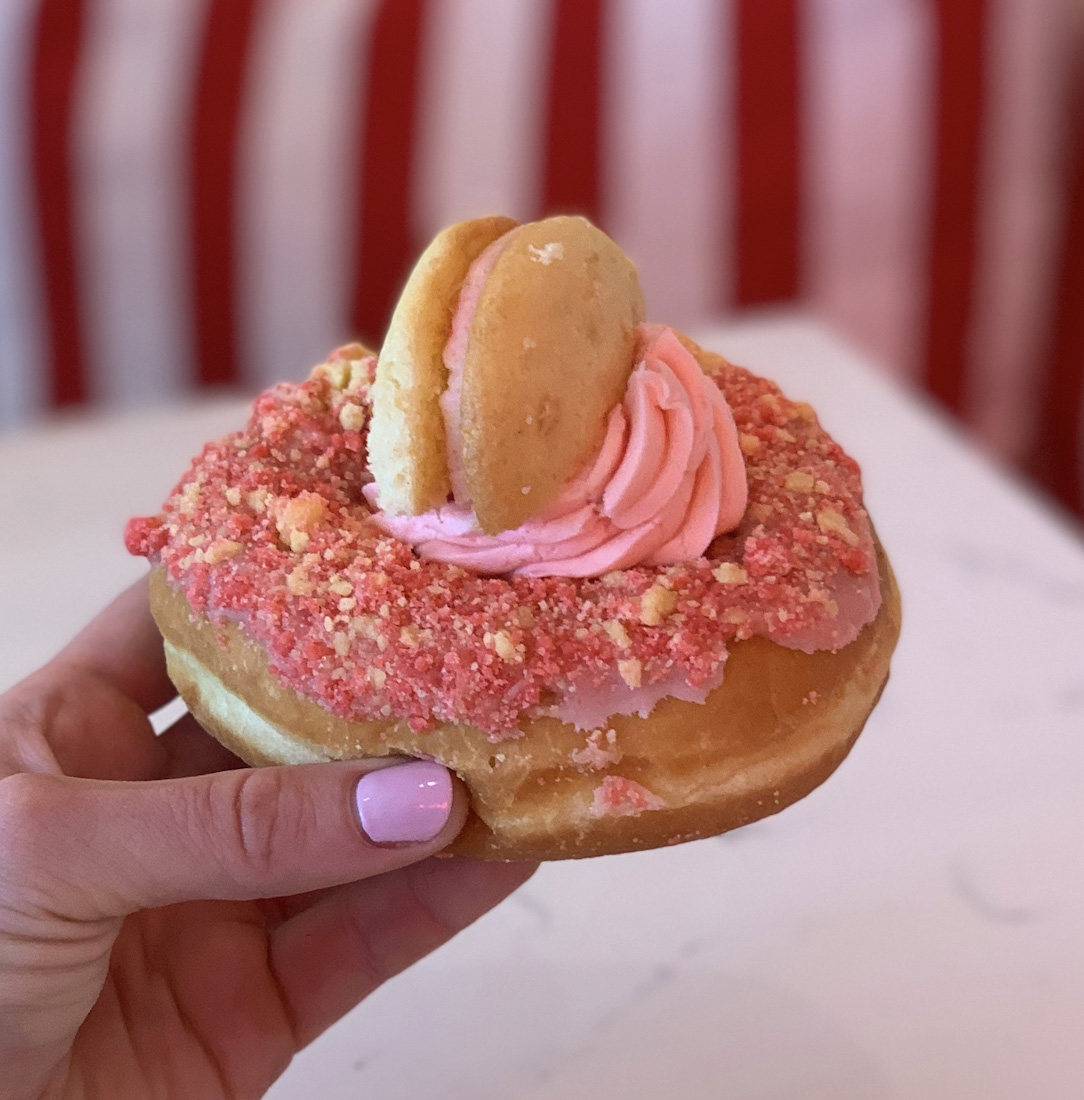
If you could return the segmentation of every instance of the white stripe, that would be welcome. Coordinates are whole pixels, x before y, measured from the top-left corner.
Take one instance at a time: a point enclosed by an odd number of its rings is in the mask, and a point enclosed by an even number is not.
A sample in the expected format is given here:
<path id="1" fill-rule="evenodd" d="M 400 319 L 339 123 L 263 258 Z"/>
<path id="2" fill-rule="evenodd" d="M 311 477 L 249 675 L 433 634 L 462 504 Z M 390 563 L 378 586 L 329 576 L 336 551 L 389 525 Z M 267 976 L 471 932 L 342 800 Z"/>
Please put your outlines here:
<path id="1" fill-rule="evenodd" d="M 1058 61 L 1063 43 L 1057 31 L 1065 25 L 1063 5 L 1055 0 L 996 0 L 990 7 L 986 123 L 980 181 L 979 240 L 975 289 L 974 327 L 969 352 L 966 399 L 967 416 L 988 447 L 1005 458 L 1019 459 L 1032 437 L 1040 390 L 1036 376 L 1045 350 L 1044 308 L 1055 288 L 1054 221 L 1058 200 L 1056 130 L 1060 120 L 1063 83 Z"/>
<path id="2" fill-rule="evenodd" d="M 88 394 L 113 404 L 133 405 L 162 399 L 186 388 L 193 377 L 190 320 L 190 285 L 186 234 L 187 202 L 187 141 L 196 56 L 206 3 L 189 0 L 101 0 L 88 7 L 84 59 L 77 82 L 74 132 L 78 274 L 86 337 Z"/>
<path id="3" fill-rule="evenodd" d="M 267 8 L 252 46 L 246 114 L 241 123 L 239 184 L 240 273 L 238 286 L 242 371 L 246 381 L 261 387 L 286 378 L 300 378 L 346 337 L 353 243 L 357 119 L 365 89 L 363 34 L 373 14 L 373 0 L 275 0 Z"/>
<path id="4" fill-rule="evenodd" d="M 637 263 L 650 318 L 688 326 L 717 313 L 730 295 L 734 248 L 730 237 L 734 138 L 732 101 L 735 64 L 727 28 L 733 26 L 732 0 L 627 0 L 610 8 L 612 25 L 605 98 L 608 125 L 603 140 L 608 170 L 603 204 L 611 234 Z"/>
<path id="5" fill-rule="evenodd" d="M 894 373 L 915 376 L 922 364 L 927 253 L 925 246 L 930 205 L 934 122 L 933 81 L 934 41 L 929 6 L 906 0 L 811 0 L 807 6 L 805 147 L 807 164 L 806 229 L 807 284 L 812 306 Z"/>
<path id="6" fill-rule="evenodd" d="M 6 0 L 0 7 L 0 429 L 26 420 L 43 410 L 47 400 L 47 370 L 44 305 L 40 298 L 41 276 L 36 237 L 37 213 L 32 203 L 29 154 L 30 102 L 28 94 L 32 41 L 32 17 L 38 5 L 32 0 Z"/>
<path id="7" fill-rule="evenodd" d="M 549 9 L 548 0 L 444 0 L 430 7 L 422 55 L 418 144 L 412 194 L 413 222 L 417 240 L 426 241 L 443 226 L 468 218 L 501 213 L 524 221 L 536 216 L 539 204 L 540 158 L 539 135 L 543 133 Z"/>

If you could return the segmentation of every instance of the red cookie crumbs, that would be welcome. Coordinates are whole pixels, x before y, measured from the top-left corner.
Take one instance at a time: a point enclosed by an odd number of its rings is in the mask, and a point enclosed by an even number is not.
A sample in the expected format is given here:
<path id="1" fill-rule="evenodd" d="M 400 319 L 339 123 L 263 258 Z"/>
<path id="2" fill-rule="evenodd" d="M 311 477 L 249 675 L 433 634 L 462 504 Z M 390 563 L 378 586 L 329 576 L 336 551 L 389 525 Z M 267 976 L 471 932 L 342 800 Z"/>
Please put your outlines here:
<path id="1" fill-rule="evenodd" d="M 360 489 L 371 479 L 364 458 L 374 359 L 351 344 L 339 350 L 300 384 L 281 383 L 257 399 L 246 428 L 204 448 L 156 517 L 132 519 L 125 534 L 128 550 L 162 564 L 194 609 L 218 623 L 232 621 L 267 652 L 271 669 L 285 684 L 344 718 L 403 717 L 418 731 L 440 722 L 470 722 L 497 740 L 514 734 L 521 713 L 552 704 L 574 676 L 578 689 L 610 682 L 617 667 L 626 681 L 649 686 L 680 668 L 690 686 L 700 686 L 716 673 L 731 641 L 765 633 L 780 643 L 820 636 L 830 639 L 840 613 L 835 596 L 857 577 L 875 577 L 874 549 L 856 463 L 819 427 L 810 407 L 786 400 L 774 384 L 729 364 L 715 377 L 734 412 L 747 465 L 750 504 L 739 529 L 714 541 L 703 558 L 666 567 L 639 567 L 593 579 L 479 577 L 453 566 L 419 560 L 407 546 L 378 531 Z"/>
<path id="2" fill-rule="evenodd" d="M 665 802 L 641 784 L 624 777 L 609 775 L 595 788 L 590 813 L 595 817 L 631 816 L 647 811 L 665 808 Z"/>

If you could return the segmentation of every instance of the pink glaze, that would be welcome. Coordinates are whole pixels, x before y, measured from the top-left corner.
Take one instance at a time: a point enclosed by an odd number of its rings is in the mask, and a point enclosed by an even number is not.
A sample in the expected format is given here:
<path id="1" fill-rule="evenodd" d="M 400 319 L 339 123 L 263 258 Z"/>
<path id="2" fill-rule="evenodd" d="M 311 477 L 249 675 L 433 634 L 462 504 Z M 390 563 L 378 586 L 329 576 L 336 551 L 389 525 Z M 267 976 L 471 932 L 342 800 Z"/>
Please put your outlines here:
<path id="1" fill-rule="evenodd" d="M 541 711 L 582 730 L 595 729 L 614 715 L 638 715 L 646 719 L 660 700 L 669 697 L 700 704 L 724 680 L 725 660 L 710 677 L 695 685 L 688 683 L 683 668 L 675 666 L 658 679 L 631 689 L 615 670 L 602 684 L 590 679 L 578 684 L 574 675 L 565 686 L 557 688 L 558 703 Z M 854 640 L 864 626 L 876 616 L 882 602 L 877 572 L 872 571 L 862 575 L 842 574 L 835 579 L 831 595 L 836 611 L 835 615 L 804 628 L 786 630 L 787 620 L 767 623 L 764 633 L 770 640 L 785 647 L 811 653 L 821 650 L 835 651 Z"/>
<path id="2" fill-rule="evenodd" d="M 809 654 L 824 649 L 835 651 L 854 640 L 862 628 L 876 616 L 882 603 L 878 572 L 874 570 L 863 575 L 841 574 L 835 580 L 832 590 L 832 599 L 836 609 L 836 615 L 805 629 L 793 630 L 781 634 L 778 628 L 770 628 L 765 632 L 771 641 Z"/>
<path id="3" fill-rule="evenodd" d="M 528 576 L 591 577 L 637 565 L 667 565 L 701 556 L 714 538 L 738 525 L 744 512 L 748 494 L 744 464 L 733 416 L 724 396 L 670 329 L 660 325 L 641 325 L 635 365 L 622 403 L 611 411 L 602 445 L 594 460 L 568 483 L 561 495 L 538 516 L 515 529 L 490 536 L 480 531 L 472 511 L 459 500 L 418 516 L 389 516 L 377 510 L 373 518 L 384 531 L 413 546 L 422 558 L 449 563 L 483 574 L 517 573 Z M 453 363 L 466 339 L 456 329 L 449 344 L 448 364 Z M 465 286 L 461 307 L 477 301 L 476 286 Z M 376 485 L 366 487 L 366 497 L 377 507 Z M 476 264 L 481 269 L 492 262 L 484 252 Z"/>
<path id="4" fill-rule="evenodd" d="M 709 678 L 695 686 L 687 682 L 685 671 L 675 666 L 657 680 L 632 689 L 615 671 L 601 684 L 585 679 L 579 683 L 573 678 L 571 684 L 558 690 L 559 702 L 545 712 L 581 730 L 591 730 L 604 724 L 612 715 L 638 715 L 646 718 L 660 700 L 669 697 L 702 705 L 710 692 L 722 682 L 725 664 L 721 662 Z"/>

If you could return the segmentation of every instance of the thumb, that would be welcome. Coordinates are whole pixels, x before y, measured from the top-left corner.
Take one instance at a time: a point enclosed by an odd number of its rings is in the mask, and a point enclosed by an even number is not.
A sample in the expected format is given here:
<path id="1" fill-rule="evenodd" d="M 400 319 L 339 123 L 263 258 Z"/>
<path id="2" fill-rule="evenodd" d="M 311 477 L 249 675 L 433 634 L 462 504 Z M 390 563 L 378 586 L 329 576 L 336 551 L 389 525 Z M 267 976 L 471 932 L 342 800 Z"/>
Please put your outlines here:
<path id="1" fill-rule="evenodd" d="M 446 846 L 462 827 L 467 811 L 466 791 L 442 765 L 417 760 L 400 763 L 373 760 L 239 770 L 154 782 L 105 782 L 34 773 L 19 773 L 0 780 L 0 844 L 7 878 L 12 872 L 55 913 L 78 921 L 117 917 L 139 910 L 198 898 L 243 900 L 298 894 L 380 874 L 421 860 Z"/>

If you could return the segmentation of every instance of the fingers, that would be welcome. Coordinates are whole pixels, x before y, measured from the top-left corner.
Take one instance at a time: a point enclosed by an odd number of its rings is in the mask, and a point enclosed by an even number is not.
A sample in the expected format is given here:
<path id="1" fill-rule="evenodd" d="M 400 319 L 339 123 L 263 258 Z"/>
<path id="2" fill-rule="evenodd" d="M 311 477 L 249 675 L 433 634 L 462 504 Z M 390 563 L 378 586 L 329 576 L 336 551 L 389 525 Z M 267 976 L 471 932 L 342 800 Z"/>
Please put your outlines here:
<path id="1" fill-rule="evenodd" d="M 497 904 L 532 875 L 537 865 L 520 863 L 490 863 L 452 858 L 427 860 L 385 877 L 342 886 L 274 931 L 271 942 L 271 960 L 300 1046 L 308 1043 L 345 1014 L 384 981 L 431 952 Z"/>
<path id="2" fill-rule="evenodd" d="M 77 666 L 66 666 L 53 662 L 0 697 L 0 776 L 22 771 L 61 772 L 78 778 L 132 780 L 159 778 L 165 773 L 166 753 L 155 737 L 143 708 L 97 674 Z"/>
<path id="3" fill-rule="evenodd" d="M 53 663 L 21 683 L 0 699 L 0 777 L 20 771 L 57 772 L 82 779 L 145 780 L 189 776 L 243 767 L 244 763 L 203 730 L 189 713 L 184 715 L 159 737 L 155 736 L 143 708 L 98 675 L 81 668 Z"/>
<path id="4" fill-rule="evenodd" d="M 149 610 L 146 577 L 124 591 L 94 619 L 58 654 L 53 663 L 68 667 L 74 666 L 97 675 L 115 687 L 149 714 L 176 696 L 176 692 L 166 673 L 161 636 Z"/>
<path id="5" fill-rule="evenodd" d="M 440 765 L 419 761 L 389 766 L 370 761 L 238 770 L 146 783 L 97 782 L 53 775 L 19 774 L 0 780 L 0 867 L 20 880 L 24 891 L 46 899 L 49 911 L 76 921 L 120 917 L 133 911 L 196 899 L 255 899 L 303 893 L 380 874 L 417 862 L 445 847 L 462 827 L 468 806 L 465 790 Z"/>
<path id="6" fill-rule="evenodd" d="M 145 580 L 127 589 L 44 667 L 0 698 L 0 775 L 18 771 L 60 771 L 79 778 L 131 780 L 159 778 L 166 774 L 167 752 L 156 739 L 145 715 L 176 695 L 166 674 L 161 639 L 148 610 Z"/>

